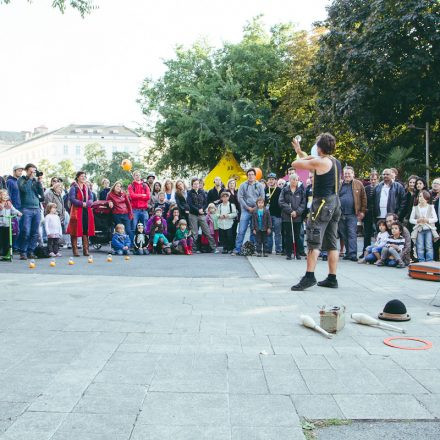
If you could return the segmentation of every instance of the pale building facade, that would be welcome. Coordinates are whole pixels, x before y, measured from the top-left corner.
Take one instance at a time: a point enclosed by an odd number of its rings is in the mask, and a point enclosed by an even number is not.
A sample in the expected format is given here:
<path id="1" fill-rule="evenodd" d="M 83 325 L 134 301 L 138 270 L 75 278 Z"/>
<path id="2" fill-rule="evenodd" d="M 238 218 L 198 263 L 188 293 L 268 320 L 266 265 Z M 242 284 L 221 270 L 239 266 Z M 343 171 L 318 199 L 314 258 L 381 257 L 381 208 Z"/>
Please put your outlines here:
<path id="1" fill-rule="evenodd" d="M 111 159 L 113 152 L 124 152 L 136 156 L 145 153 L 149 144 L 147 139 L 141 136 L 135 131 L 122 125 L 70 125 L 65 127 L 52 131 L 43 126 L 36 128 L 33 134 L 27 133 L 23 141 L 15 145 L 0 149 L 0 175 L 11 174 L 13 165 L 20 164 L 33 163 L 37 165 L 41 160 L 46 159 L 52 164 L 56 164 L 63 160 L 71 159 L 76 169 L 80 169 L 85 160 L 84 156 L 85 148 L 88 144 L 99 143 L 106 152 L 107 158 Z"/>

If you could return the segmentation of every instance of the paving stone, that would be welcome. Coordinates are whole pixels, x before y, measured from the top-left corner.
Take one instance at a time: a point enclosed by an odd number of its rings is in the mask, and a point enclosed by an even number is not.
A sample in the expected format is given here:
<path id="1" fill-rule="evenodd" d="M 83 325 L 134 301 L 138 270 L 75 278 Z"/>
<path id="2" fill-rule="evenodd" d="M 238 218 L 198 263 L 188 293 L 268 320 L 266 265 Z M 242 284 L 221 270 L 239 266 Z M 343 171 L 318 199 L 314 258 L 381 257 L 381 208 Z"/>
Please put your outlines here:
<path id="1" fill-rule="evenodd" d="M 231 395 L 229 400 L 230 410 L 230 420 L 232 426 L 253 427 L 299 427 L 299 419 L 297 414 L 289 397 L 285 396 L 259 395 Z"/>
<path id="2" fill-rule="evenodd" d="M 228 354 L 228 369 L 253 370 L 262 370 L 262 364 L 259 355 L 253 354 Z"/>
<path id="3" fill-rule="evenodd" d="M 127 439 L 133 427 L 136 415 L 101 414 L 72 413 L 67 415 L 64 421 L 59 427 L 56 434 L 61 438 L 62 433 L 65 433 L 69 435 L 76 435 L 76 439 L 82 439 L 83 434 L 98 434 L 100 435 L 105 434 L 110 439 L 125 435 Z"/>
<path id="4" fill-rule="evenodd" d="M 262 370 L 252 370 L 230 369 L 228 372 L 228 384 L 229 382 L 228 392 L 232 394 L 269 394 L 268 387 L 266 381 L 265 376 Z"/>
<path id="5" fill-rule="evenodd" d="M 330 369 L 332 368 L 326 358 L 322 355 L 316 355 L 308 356 L 306 355 L 302 356 L 294 355 L 293 358 L 297 366 L 300 370 L 311 369 L 313 370 Z"/>
<path id="6" fill-rule="evenodd" d="M 341 410 L 347 419 L 417 419 L 428 419 L 432 417 L 430 413 L 411 395 L 401 395 L 397 394 L 391 395 L 382 395 L 353 394 L 349 395 L 335 395 L 334 397 Z"/>
<path id="7" fill-rule="evenodd" d="M 282 370 L 280 371 L 274 370 L 265 371 L 265 374 L 270 393 L 273 394 L 281 394 L 285 395 L 294 394 L 310 394 L 310 391 L 305 382 L 299 370 L 287 371 Z"/>
<path id="8" fill-rule="evenodd" d="M 295 427 L 297 428 L 291 427 L 287 428 L 283 427 L 245 427 L 240 426 L 236 427 L 232 427 L 232 440 L 305 440 L 304 435 L 301 428 Z"/>
<path id="9" fill-rule="evenodd" d="M 420 401 L 425 408 L 435 417 L 439 419 L 440 419 L 440 394 L 422 394 L 420 395 L 415 395 L 415 396 L 419 402 Z"/>
<path id="10" fill-rule="evenodd" d="M 147 425 L 137 424 L 130 439 L 131 440 L 196 440 L 231 440 L 231 431 L 229 427 L 224 427 L 204 425 L 200 426 L 179 426 L 157 425 Z"/>
<path id="11" fill-rule="evenodd" d="M 144 402 L 144 405 L 138 419 L 137 423 L 142 424 L 165 425 L 174 426 L 185 425 L 198 426 L 203 425 L 226 426 L 229 424 L 228 403 L 228 398 L 226 394 L 192 393 L 171 393 L 149 392 Z"/>
<path id="12" fill-rule="evenodd" d="M 416 380 L 412 377 L 404 370 L 376 370 L 372 372 L 379 380 L 383 386 L 383 392 L 387 393 L 412 394 L 418 394 L 429 393 L 429 391 Z"/>
<path id="13" fill-rule="evenodd" d="M 292 397 L 294 405 L 299 416 L 310 420 L 333 419 L 341 419 L 345 418 L 332 395 L 293 395 Z"/>
<path id="14" fill-rule="evenodd" d="M 440 394 L 440 370 L 415 370 L 416 369 L 406 370 L 410 375 L 425 387 L 429 392 L 433 393 Z"/>
<path id="15" fill-rule="evenodd" d="M 267 371 L 273 370 L 278 371 L 288 371 L 297 370 L 297 366 L 293 359 L 292 355 L 288 354 L 280 354 L 278 355 L 261 356 L 261 360 L 264 370 Z M 306 355 L 303 351 L 301 355 Z"/>
<path id="16" fill-rule="evenodd" d="M 29 405 L 27 402 L 0 402 L 0 421 L 7 421 L 8 419 L 15 418 L 24 412 Z"/>

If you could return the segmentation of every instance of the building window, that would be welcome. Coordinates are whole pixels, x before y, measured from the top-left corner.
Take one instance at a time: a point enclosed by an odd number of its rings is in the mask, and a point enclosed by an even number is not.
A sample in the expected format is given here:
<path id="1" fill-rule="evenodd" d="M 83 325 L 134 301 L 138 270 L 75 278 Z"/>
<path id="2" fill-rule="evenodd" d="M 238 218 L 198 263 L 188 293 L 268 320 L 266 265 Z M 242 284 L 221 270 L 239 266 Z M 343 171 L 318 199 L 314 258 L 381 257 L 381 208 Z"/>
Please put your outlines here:
<path id="1" fill-rule="evenodd" d="M 64 155 L 68 155 L 69 151 L 68 152 L 69 148 L 68 150 L 68 145 L 64 145 L 63 148 L 63 153 Z"/>
<path id="2" fill-rule="evenodd" d="M 81 155 L 81 148 L 78 144 L 75 148 L 75 152 L 77 156 Z"/>

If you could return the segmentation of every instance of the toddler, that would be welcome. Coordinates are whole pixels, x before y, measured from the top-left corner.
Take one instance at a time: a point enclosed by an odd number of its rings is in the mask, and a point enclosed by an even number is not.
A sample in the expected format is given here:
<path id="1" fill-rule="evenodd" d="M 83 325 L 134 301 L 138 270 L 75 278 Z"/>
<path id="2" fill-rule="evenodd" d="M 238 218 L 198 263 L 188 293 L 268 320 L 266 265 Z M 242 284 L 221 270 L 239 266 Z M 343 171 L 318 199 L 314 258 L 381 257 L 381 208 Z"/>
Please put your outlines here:
<path id="1" fill-rule="evenodd" d="M 187 223 L 185 219 L 181 219 L 178 224 L 178 226 L 173 242 L 173 246 L 176 247 L 180 244 L 182 246 L 186 255 L 192 255 L 193 241 L 192 233 L 187 227 Z"/>
<path id="2" fill-rule="evenodd" d="M 269 210 L 265 209 L 265 201 L 263 197 L 258 197 L 256 201 L 256 209 L 252 215 L 252 227 L 254 234 L 256 238 L 256 247 L 257 257 L 261 257 L 263 250 L 263 256 L 266 257 L 268 256 L 267 238 L 271 233 L 271 229 L 272 225 L 271 218 Z"/>
<path id="3" fill-rule="evenodd" d="M 149 254 L 148 249 L 148 244 L 147 235 L 145 234 L 144 227 L 143 223 L 138 223 L 137 226 L 134 237 L 133 245 L 135 254 L 140 255 L 147 255 Z"/>
<path id="4" fill-rule="evenodd" d="M 376 237 L 376 241 L 375 241 L 374 245 L 366 247 L 364 254 L 364 257 L 358 261 L 359 264 L 366 263 L 373 263 L 381 258 L 381 254 L 382 248 L 386 245 L 389 235 L 387 228 L 386 222 L 383 220 L 378 220 L 377 227 L 379 231 Z"/>
<path id="5" fill-rule="evenodd" d="M 375 264 L 378 266 L 384 266 L 386 262 L 387 265 L 393 267 L 403 268 L 406 266 L 402 260 L 402 253 L 405 244 L 405 240 L 402 235 L 403 227 L 399 222 L 394 222 L 391 227 L 391 232 L 384 247 L 382 248 L 381 257 Z"/>
<path id="6" fill-rule="evenodd" d="M 207 208 L 206 222 L 208 225 L 212 239 L 213 237 L 216 245 L 217 246 L 218 245 L 219 235 L 218 218 L 217 209 L 214 203 L 210 203 Z"/>
<path id="7" fill-rule="evenodd" d="M 129 248 L 131 244 L 130 238 L 125 232 L 125 228 L 123 224 L 117 224 L 115 227 L 115 231 L 113 235 L 111 244 L 113 249 L 117 255 L 129 255 Z"/>
<path id="8" fill-rule="evenodd" d="M 61 253 L 59 251 L 59 247 L 60 239 L 62 236 L 62 227 L 60 218 L 57 212 L 57 205 L 54 203 L 48 203 L 46 207 L 46 215 L 44 221 L 44 225 L 45 231 L 47 235 L 48 241 L 47 240 L 48 245 L 49 257 L 61 257 Z"/>

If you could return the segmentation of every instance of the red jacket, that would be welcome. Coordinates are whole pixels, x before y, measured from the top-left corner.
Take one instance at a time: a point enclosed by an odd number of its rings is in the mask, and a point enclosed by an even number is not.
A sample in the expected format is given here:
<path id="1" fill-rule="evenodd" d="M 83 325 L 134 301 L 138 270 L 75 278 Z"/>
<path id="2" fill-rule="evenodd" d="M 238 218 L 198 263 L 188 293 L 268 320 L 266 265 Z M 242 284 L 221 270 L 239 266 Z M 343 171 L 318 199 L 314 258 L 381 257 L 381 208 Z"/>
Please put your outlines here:
<path id="1" fill-rule="evenodd" d="M 148 210 L 148 202 L 150 198 L 150 190 L 148 185 L 142 182 L 133 181 L 128 187 L 128 190 L 133 209 Z"/>
<path id="2" fill-rule="evenodd" d="M 130 220 L 133 216 L 132 208 L 128 194 L 123 191 L 117 195 L 115 192 L 110 191 L 107 196 L 107 200 L 113 202 L 112 214 L 128 214 Z"/>

